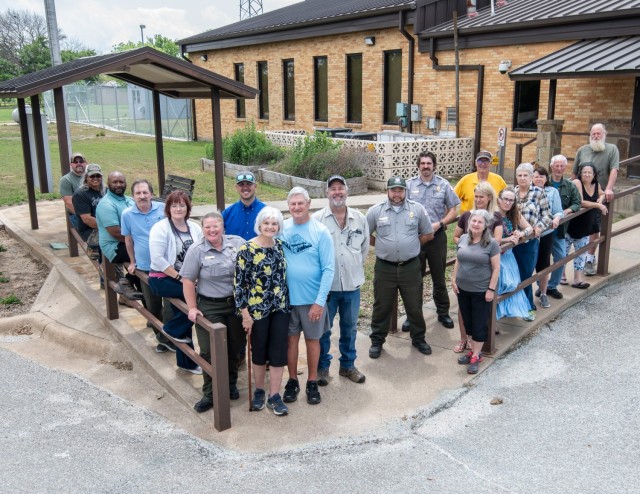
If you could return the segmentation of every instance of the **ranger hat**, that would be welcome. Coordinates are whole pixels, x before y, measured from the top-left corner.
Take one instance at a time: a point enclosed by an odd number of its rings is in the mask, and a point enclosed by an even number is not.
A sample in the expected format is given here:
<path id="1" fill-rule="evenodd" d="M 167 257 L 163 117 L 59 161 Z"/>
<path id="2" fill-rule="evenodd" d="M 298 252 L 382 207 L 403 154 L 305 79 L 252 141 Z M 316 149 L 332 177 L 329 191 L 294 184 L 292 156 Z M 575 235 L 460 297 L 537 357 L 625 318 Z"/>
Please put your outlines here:
<path id="1" fill-rule="evenodd" d="M 404 189 L 408 188 L 406 186 L 406 181 L 403 177 L 395 176 L 390 178 L 387 182 L 387 189 L 399 187 Z"/>

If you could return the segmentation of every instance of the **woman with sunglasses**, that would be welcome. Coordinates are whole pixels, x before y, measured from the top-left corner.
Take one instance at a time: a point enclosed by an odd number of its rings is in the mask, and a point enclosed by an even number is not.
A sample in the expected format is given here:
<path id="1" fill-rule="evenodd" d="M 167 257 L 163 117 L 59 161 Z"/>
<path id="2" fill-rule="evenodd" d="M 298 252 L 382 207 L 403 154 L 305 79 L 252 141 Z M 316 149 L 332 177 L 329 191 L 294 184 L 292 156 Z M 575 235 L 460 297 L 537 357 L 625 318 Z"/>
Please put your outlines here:
<path id="1" fill-rule="evenodd" d="M 164 210 L 166 217 L 151 227 L 149 238 L 149 245 L 151 261 L 149 276 L 149 286 L 154 294 L 163 297 L 175 298 L 184 301 L 182 277 L 179 273 L 189 246 L 203 238 L 202 228 L 197 223 L 190 220 L 191 204 L 189 197 L 184 191 L 176 190 L 167 197 Z M 187 315 L 176 307 L 172 306 L 173 316 L 163 325 L 163 331 L 177 341 L 187 344 L 193 349 L 192 334 L 193 323 L 188 319 Z M 176 348 L 176 360 L 178 368 L 191 373 L 201 375 L 203 370 L 178 348 Z M 172 351 L 172 347 L 164 345 L 168 349 Z"/>
<path id="2" fill-rule="evenodd" d="M 526 233 L 530 233 L 532 229 L 528 222 L 522 217 L 516 204 L 516 193 L 512 187 L 507 187 L 501 191 L 498 197 L 498 207 L 502 216 L 503 230 L 503 237 L 500 244 L 510 243 L 515 246 L 519 244 L 520 240 Z M 511 248 L 501 253 L 500 270 L 497 292 L 500 295 L 514 291 L 521 281 L 517 263 Z M 510 297 L 499 302 L 496 311 L 496 319 L 507 317 L 529 317 L 529 304 L 525 294 L 522 290 L 515 293 Z"/>

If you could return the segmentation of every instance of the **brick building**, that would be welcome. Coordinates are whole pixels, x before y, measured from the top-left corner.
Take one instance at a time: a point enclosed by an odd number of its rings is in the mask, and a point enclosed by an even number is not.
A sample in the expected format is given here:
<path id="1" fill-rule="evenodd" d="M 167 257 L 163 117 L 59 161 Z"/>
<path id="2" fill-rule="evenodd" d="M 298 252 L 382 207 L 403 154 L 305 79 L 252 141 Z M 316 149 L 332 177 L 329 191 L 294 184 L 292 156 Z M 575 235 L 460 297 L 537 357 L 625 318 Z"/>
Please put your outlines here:
<path id="1" fill-rule="evenodd" d="M 224 101 L 222 108 L 223 127 L 230 130 L 252 120 L 266 130 L 348 127 L 358 131 L 398 130 L 396 102 L 421 105 L 422 119 L 407 124 L 405 131 L 432 135 L 427 117 L 440 116 L 440 130 L 450 133 L 455 132 L 455 123 L 447 123 L 447 116 L 454 117 L 456 105 L 456 52 L 454 44 L 454 12 L 457 8 L 459 136 L 475 138 L 476 148 L 497 149 L 497 130 L 501 125 L 507 128 L 506 165 L 513 166 L 516 145 L 536 137 L 537 120 L 563 121 L 563 132 L 585 134 L 580 136 L 562 135 L 561 151 L 571 158 L 580 144 L 584 144 L 591 123 L 604 122 L 611 134 L 640 134 L 631 124 L 640 120 L 640 54 L 640 40 L 634 36 L 640 32 L 640 0 L 539 0 L 477 1 L 478 16 L 467 15 L 467 0 L 308 0 L 179 41 L 182 49 L 197 64 L 260 89 L 259 98 L 242 102 Z M 640 139 L 610 138 L 619 145 L 622 157 L 640 154 Z M 210 110 L 205 103 L 197 105 L 198 134 L 210 135 Z M 523 148 L 523 161 L 536 159 L 536 143 Z"/>

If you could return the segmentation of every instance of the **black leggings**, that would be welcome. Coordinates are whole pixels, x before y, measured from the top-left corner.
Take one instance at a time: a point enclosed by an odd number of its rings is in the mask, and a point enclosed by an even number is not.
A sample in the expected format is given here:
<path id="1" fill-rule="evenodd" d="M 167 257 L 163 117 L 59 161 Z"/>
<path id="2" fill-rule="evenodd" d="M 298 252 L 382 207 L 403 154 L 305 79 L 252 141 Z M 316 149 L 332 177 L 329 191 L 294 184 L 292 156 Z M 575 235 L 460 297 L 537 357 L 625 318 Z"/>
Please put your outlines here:
<path id="1" fill-rule="evenodd" d="M 551 262 L 551 254 L 553 243 L 554 234 L 550 233 L 540 238 L 538 254 L 536 265 L 536 272 L 540 272 L 550 266 Z"/>
<path id="2" fill-rule="evenodd" d="M 262 319 L 254 321 L 251 333 L 251 340 L 252 362 L 256 365 L 265 365 L 268 360 L 270 366 L 277 367 L 284 367 L 287 363 L 288 336 L 289 314 L 279 311 L 275 311 Z"/>

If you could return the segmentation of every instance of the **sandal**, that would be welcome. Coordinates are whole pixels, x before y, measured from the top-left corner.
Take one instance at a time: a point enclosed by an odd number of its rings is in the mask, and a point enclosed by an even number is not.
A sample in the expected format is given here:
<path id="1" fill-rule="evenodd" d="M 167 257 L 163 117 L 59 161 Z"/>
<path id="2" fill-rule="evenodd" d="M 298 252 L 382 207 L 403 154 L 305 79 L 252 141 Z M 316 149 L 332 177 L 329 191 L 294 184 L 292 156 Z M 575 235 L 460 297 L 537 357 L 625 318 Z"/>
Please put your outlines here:
<path id="1" fill-rule="evenodd" d="M 590 284 L 585 282 L 581 282 L 579 283 L 573 283 L 570 285 L 574 288 L 581 289 L 586 289 L 590 287 Z"/>
<path id="2" fill-rule="evenodd" d="M 566 278 L 564 277 L 563 277 L 560 282 L 561 285 L 567 285 L 569 284 Z"/>
<path id="3" fill-rule="evenodd" d="M 461 339 L 458 343 L 454 348 L 453 351 L 456 353 L 461 353 L 465 351 L 468 347 L 470 347 L 468 338 L 463 340 Z"/>

